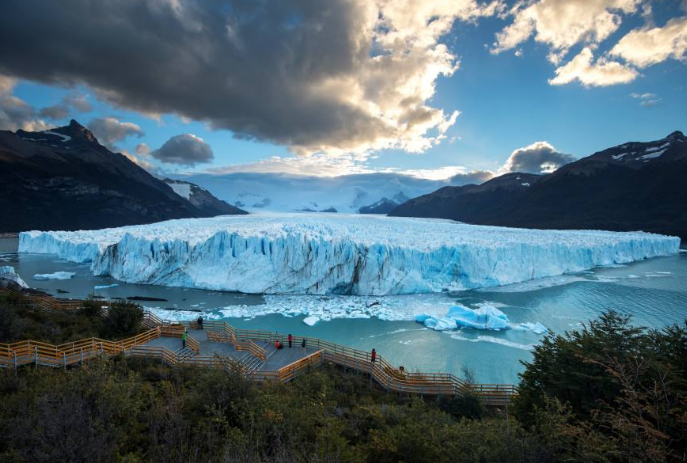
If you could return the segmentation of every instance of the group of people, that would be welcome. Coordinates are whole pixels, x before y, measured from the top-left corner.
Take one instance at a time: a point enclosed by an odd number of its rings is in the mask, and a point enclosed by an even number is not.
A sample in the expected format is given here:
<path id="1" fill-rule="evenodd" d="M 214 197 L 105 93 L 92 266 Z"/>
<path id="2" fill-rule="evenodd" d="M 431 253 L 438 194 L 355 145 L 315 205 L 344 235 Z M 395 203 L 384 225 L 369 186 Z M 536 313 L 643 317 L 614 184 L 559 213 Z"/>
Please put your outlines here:
<path id="1" fill-rule="evenodd" d="M 274 344 L 275 342 L 275 349 L 279 350 L 284 348 L 283 344 L 279 339 L 275 339 Z M 301 350 L 304 354 L 306 352 L 307 342 L 305 336 L 302 340 L 301 345 Z M 292 348 L 294 338 L 292 334 L 288 334 L 287 339 L 289 348 Z"/>
<path id="2" fill-rule="evenodd" d="M 188 334 L 186 328 L 181 337 L 182 343 L 182 347 L 186 349 L 186 342 Z M 199 330 L 203 330 L 203 325 L 204 319 L 202 315 L 196 319 L 197 325 Z M 279 350 L 284 348 L 283 343 L 279 339 L 275 339 L 275 349 Z M 305 337 L 301 341 L 301 350 L 304 354 L 306 351 L 307 341 Z M 287 339 L 289 348 L 292 348 L 294 338 L 292 334 L 288 334 Z M 376 350 L 373 348 L 370 355 L 370 359 L 372 363 L 376 363 Z M 399 369 L 403 372 L 403 366 Z"/>

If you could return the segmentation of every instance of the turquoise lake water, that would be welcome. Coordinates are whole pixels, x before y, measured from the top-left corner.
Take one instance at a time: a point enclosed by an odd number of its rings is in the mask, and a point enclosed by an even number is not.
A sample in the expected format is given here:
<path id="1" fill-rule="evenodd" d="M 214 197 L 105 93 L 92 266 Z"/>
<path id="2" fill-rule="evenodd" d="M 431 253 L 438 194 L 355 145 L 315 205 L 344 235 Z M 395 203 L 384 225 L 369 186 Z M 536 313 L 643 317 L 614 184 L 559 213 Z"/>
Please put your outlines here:
<path id="1" fill-rule="evenodd" d="M 636 325 L 659 327 L 682 322 L 687 318 L 687 254 L 684 250 L 676 256 L 658 258 L 617 267 L 606 268 L 492 289 L 448 294 L 378 297 L 261 296 L 121 283 L 109 277 L 95 277 L 90 273 L 88 265 L 69 263 L 48 255 L 17 255 L 17 239 L 0 239 L 0 265 L 11 265 L 29 285 L 58 296 L 80 298 L 93 294 L 109 298 L 137 296 L 163 298 L 167 301 L 141 303 L 168 318 L 196 318 L 199 311 L 210 318 L 226 320 L 237 327 L 269 330 L 321 338 L 365 350 L 375 349 L 391 361 L 411 371 L 445 371 L 459 374 L 465 365 L 475 372 L 479 383 L 514 383 L 523 368 L 520 362 L 531 358 L 531 349 L 542 337 L 529 331 L 490 331 L 462 330 L 451 332 L 434 332 L 409 319 L 420 313 L 443 315 L 454 302 L 473 308 L 489 303 L 504 312 L 513 323 L 538 322 L 557 333 L 573 329 L 609 308 L 631 315 Z M 32 276 L 57 271 L 76 272 L 75 277 L 68 280 L 35 281 Z M 325 319 L 312 326 L 305 325 L 303 312 Z M 100 289 L 94 287 L 119 285 Z"/>

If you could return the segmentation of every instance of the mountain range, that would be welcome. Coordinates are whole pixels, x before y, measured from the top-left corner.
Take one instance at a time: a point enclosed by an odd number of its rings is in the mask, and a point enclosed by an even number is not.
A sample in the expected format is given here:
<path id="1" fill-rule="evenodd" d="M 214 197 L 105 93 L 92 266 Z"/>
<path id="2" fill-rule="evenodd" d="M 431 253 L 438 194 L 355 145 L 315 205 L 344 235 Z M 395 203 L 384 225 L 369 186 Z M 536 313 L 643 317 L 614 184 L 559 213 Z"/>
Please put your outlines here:
<path id="1" fill-rule="evenodd" d="M 674 132 L 663 139 L 651 142 L 630 142 L 598 152 L 561 167 L 553 173 L 542 175 L 515 173 L 503 175 L 479 185 L 449 186 L 411 200 L 393 209 L 390 216 L 444 218 L 474 224 L 545 229 L 601 229 L 617 231 L 641 230 L 678 236 L 687 240 L 687 138 L 680 132 Z"/>
<path id="2" fill-rule="evenodd" d="M 188 194 L 181 194 L 167 183 L 155 177 L 120 153 L 114 153 L 101 144 L 87 128 L 73 120 L 67 126 L 39 132 L 16 131 L 0 131 L 0 232 L 14 232 L 33 229 L 52 230 L 90 229 L 149 223 L 176 218 L 207 217 L 220 214 L 237 214 L 245 212 L 213 197 L 208 192 L 193 185 L 187 186 Z"/>

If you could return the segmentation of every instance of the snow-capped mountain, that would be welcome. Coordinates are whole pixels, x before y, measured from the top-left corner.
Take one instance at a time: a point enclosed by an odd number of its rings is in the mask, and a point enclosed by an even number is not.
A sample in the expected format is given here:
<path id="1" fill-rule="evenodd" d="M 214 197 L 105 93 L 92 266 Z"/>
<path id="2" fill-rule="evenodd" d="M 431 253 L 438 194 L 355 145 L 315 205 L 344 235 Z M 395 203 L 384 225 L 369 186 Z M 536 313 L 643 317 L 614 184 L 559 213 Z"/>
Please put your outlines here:
<path id="1" fill-rule="evenodd" d="M 167 178 L 162 180 L 169 185 L 173 190 L 177 194 L 188 201 L 200 210 L 209 216 L 233 214 L 245 214 L 246 212 L 231 205 L 224 201 L 218 199 L 208 191 L 206 189 L 192 183 L 181 180 L 175 180 Z"/>
<path id="2" fill-rule="evenodd" d="M 87 128 L 72 120 L 68 126 L 40 132 L 16 131 L 0 131 L 0 229 L 3 233 L 33 229 L 60 229 L 65 230 L 88 229 L 155 222 L 172 218 L 193 217 L 205 217 L 213 215 L 200 209 L 174 192 L 167 184 L 156 178 L 121 154 L 112 152 L 100 144 Z"/>
<path id="3" fill-rule="evenodd" d="M 411 198 L 426 194 L 448 184 L 448 181 L 439 181 L 416 178 L 406 175 L 382 173 L 347 175 L 336 177 L 322 177 L 273 173 L 232 173 L 228 174 L 197 174 L 175 178 L 192 182 L 210 191 L 219 198 L 237 207 L 252 212 L 319 212 L 335 210 L 339 213 L 358 213 L 361 209 L 375 204 L 384 198 L 399 204 Z"/>
<path id="4" fill-rule="evenodd" d="M 650 142 L 631 142 L 601 151 L 564 166 L 550 174 L 539 176 L 528 174 L 509 174 L 491 180 L 479 186 L 445 187 L 430 194 L 413 199 L 391 211 L 390 215 L 398 216 L 447 218 L 475 224 L 536 228 L 601 229 L 622 231 L 641 230 L 687 237 L 687 138 L 680 132 L 673 132 L 665 138 Z"/>

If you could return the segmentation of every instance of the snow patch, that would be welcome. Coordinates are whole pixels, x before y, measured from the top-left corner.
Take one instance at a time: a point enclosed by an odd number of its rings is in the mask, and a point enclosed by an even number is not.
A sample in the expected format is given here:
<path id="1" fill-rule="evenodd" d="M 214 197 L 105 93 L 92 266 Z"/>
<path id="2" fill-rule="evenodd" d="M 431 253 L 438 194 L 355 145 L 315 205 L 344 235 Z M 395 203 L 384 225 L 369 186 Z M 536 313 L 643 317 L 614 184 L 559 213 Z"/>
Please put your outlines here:
<path id="1" fill-rule="evenodd" d="M 168 184 L 174 191 L 178 195 L 190 201 L 191 193 L 192 195 L 191 186 L 189 183 L 181 183 L 173 182 Z"/>
<path id="2" fill-rule="evenodd" d="M 71 140 L 71 136 L 65 135 L 60 133 L 47 130 L 42 132 L 48 135 L 52 135 L 60 137 L 62 140 L 60 142 L 65 143 Z"/>

